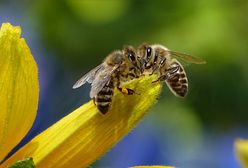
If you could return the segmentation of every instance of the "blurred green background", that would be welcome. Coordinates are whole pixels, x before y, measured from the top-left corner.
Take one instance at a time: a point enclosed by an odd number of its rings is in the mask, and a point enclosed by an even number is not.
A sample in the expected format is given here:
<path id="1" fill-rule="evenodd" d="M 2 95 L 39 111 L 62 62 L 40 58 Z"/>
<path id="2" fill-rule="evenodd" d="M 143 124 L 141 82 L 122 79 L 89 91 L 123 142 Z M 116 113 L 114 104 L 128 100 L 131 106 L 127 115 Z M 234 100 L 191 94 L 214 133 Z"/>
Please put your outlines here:
<path id="1" fill-rule="evenodd" d="M 193 0 L 189 1 L 183 0 L 168 1 L 162 0 L 149 1 L 133 0 L 60 0 L 38 0 L 34 1 L 28 0 L 1 0 L 0 5 L 0 21 L 22 26 L 23 36 L 27 41 L 39 66 L 41 90 L 39 112 L 35 124 L 21 145 L 81 104 L 89 100 L 89 85 L 76 90 L 70 90 L 73 83 L 84 73 L 99 64 L 106 55 L 116 49 L 120 49 L 126 44 L 137 46 L 144 42 L 152 44 L 157 43 L 164 45 L 172 50 L 179 51 L 203 58 L 209 62 L 205 65 L 191 65 L 185 67 L 189 80 L 189 95 L 184 99 L 176 98 L 165 86 L 158 102 L 150 111 L 142 123 L 105 156 L 94 164 L 93 167 L 106 168 L 118 167 L 122 168 L 135 165 L 156 164 L 171 165 L 187 168 L 202 168 L 217 167 L 234 168 L 239 167 L 233 149 L 233 141 L 237 138 L 248 138 L 248 112 L 248 30 L 248 0 L 205 0 L 201 1 Z"/>

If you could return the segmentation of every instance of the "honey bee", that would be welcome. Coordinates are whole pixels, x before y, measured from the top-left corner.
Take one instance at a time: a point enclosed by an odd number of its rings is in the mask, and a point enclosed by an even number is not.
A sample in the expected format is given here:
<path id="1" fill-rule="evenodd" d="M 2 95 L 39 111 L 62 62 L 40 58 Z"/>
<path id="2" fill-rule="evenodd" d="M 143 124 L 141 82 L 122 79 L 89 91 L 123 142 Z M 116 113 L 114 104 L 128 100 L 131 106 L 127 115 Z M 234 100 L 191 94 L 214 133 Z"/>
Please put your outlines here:
<path id="1" fill-rule="evenodd" d="M 186 54 L 169 50 L 169 49 L 161 45 L 150 45 L 144 44 L 140 46 L 139 47 L 137 53 L 138 54 L 141 65 L 141 71 L 143 72 L 147 72 L 151 74 L 155 73 L 159 75 L 158 79 L 153 82 L 161 81 L 165 81 L 167 85 L 174 95 L 180 97 L 185 97 L 188 91 L 188 81 L 185 70 L 181 64 L 178 60 L 179 59 L 187 63 L 201 64 L 205 64 L 206 63 L 203 59 L 191 56 L 191 55 Z"/>
<path id="2" fill-rule="evenodd" d="M 134 79 L 139 77 L 141 73 L 140 69 L 140 65 L 137 57 L 134 48 L 130 46 L 126 46 L 123 50 L 118 50 L 111 53 L 106 57 L 102 63 L 87 73 L 82 77 L 73 85 L 73 89 L 78 88 L 83 85 L 87 82 L 91 84 L 90 96 L 93 100 L 98 109 L 102 114 L 106 114 L 108 112 L 111 105 L 112 99 L 114 92 L 115 87 L 124 94 L 131 95 L 135 93 L 134 90 L 127 88 L 121 88 L 120 86 L 123 82 Z"/>

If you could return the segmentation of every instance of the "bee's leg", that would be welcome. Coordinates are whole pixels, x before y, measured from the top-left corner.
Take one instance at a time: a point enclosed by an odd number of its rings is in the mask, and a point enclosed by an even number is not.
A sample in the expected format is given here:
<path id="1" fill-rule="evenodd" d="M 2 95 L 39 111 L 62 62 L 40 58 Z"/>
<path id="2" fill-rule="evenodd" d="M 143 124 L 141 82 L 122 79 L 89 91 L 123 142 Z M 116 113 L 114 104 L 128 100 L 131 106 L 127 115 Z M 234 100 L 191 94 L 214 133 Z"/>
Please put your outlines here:
<path id="1" fill-rule="evenodd" d="M 165 81 L 171 78 L 178 72 L 179 68 L 179 66 L 175 66 L 175 67 L 170 68 L 166 71 L 168 71 L 165 75 L 161 75 L 158 79 L 152 82 L 153 83 L 155 83 L 159 81 Z"/>
<path id="2" fill-rule="evenodd" d="M 136 68 L 135 67 L 131 67 L 130 69 L 129 67 L 129 73 L 127 73 L 127 78 L 129 75 L 132 79 L 136 78 L 139 78 L 139 75 L 137 75 L 138 73 Z"/>
<path id="3" fill-rule="evenodd" d="M 118 81 L 117 79 L 116 87 L 119 91 L 125 95 L 131 95 L 135 94 L 135 91 L 131 89 L 127 88 L 121 88 L 120 85 L 120 79 L 118 75 Z M 127 74 L 126 78 L 127 78 L 129 74 Z M 133 73 L 132 75 L 134 75 Z M 136 77 L 135 75 L 134 77 Z"/>
<path id="4" fill-rule="evenodd" d="M 125 95 L 131 95 L 136 94 L 141 95 L 137 93 L 133 90 L 128 88 L 123 88 L 117 87 L 117 89 Z"/>
<path id="5" fill-rule="evenodd" d="M 131 79 L 139 78 L 139 76 L 138 76 L 133 73 L 129 73 L 126 75 L 131 77 Z"/>
<path id="6" fill-rule="evenodd" d="M 161 76 L 156 80 L 151 82 L 153 83 L 160 82 L 160 81 L 164 81 L 170 78 L 170 77 L 169 73 L 166 74 Z"/>
<path id="7" fill-rule="evenodd" d="M 156 71 L 161 67 L 159 66 L 155 66 L 152 71 L 149 75 L 153 75 L 155 71 Z"/>
<path id="8" fill-rule="evenodd" d="M 134 69 L 135 78 L 138 78 L 142 75 L 144 74 L 141 74 L 141 71 L 137 69 Z"/>
<path id="9" fill-rule="evenodd" d="M 152 73 L 149 75 L 151 75 L 156 71 L 159 69 L 160 69 L 160 67 L 164 65 L 166 58 L 161 58 L 160 63 L 159 61 L 158 65 L 156 65 L 157 63 L 156 62 L 153 64 L 157 66 L 154 66 Z"/>
<path id="10" fill-rule="evenodd" d="M 93 101 L 94 105 L 96 105 L 95 98 L 94 96 Z"/>

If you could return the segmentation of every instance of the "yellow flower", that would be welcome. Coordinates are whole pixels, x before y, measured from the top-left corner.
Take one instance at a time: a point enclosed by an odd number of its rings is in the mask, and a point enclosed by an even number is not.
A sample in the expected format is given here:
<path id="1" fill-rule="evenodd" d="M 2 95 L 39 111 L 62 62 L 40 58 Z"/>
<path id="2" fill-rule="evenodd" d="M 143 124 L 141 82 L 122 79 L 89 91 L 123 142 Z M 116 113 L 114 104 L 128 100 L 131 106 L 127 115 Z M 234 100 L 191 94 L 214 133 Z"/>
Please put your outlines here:
<path id="1" fill-rule="evenodd" d="M 0 165 L 0 168 L 4 168 L 20 160 L 24 160 L 24 162 L 17 162 L 22 164 L 30 160 L 25 158 L 32 158 L 36 166 L 40 168 L 65 168 L 69 167 L 78 168 L 85 167 L 93 162 L 101 156 L 107 151 L 132 129 L 136 126 L 137 122 L 141 120 L 145 113 L 154 103 L 160 91 L 161 87 L 160 83 L 152 83 L 157 77 L 147 75 L 127 83 L 123 87 L 133 88 L 138 94 L 130 96 L 124 95 L 116 90 L 113 99 L 112 107 L 106 115 L 102 115 L 97 109 L 92 100 L 77 109 L 34 138 L 28 143 Z M 14 27 L 8 23 L 2 25 L 0 32 L 0 121 L 0 160 L 3 160 L 8 153 L 21 141 L 33 124 L 36 115 L 39 92 L 37 66 L 24 39 L 20 38 L 21 32 L 20 27 Z"/>
<path id="2" fill-rule="evenodd" d="M 37 66 L 25 41 L 22 37 L 20 39 L 21 31 L 20 27 L 13 27 L 8 23 L 2 25 L 0 32 L 0 161 L 4 159 L 4 158 L 10 151 L 14 147 L 18 144 L 30 129 L 34 121 L 36 115 L 38 100 L 39 92 L 38 79 L 38 75 Z"/>
<path id="3" fill-rule="evenodd" d="M 236 155 L 240 162 L 243 167 L 244 168 L 248 168 L 248 140 L 237 139 L 235 142 L 235 147 Z"/>

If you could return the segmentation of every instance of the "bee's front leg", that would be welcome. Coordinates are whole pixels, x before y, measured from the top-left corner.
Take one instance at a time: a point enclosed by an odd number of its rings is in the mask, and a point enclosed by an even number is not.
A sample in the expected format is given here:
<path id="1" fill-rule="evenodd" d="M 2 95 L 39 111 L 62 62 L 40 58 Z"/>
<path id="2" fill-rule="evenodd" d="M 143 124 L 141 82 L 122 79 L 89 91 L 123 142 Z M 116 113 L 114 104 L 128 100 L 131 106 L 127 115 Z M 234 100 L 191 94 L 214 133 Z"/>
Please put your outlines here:
<path id="1" fill-rule="evenodd" d="M 152 75 L 161 67 L 159 66 L 154 65 L 154 68 L 153 68 L 151 73 L 148 75 Z"/>

